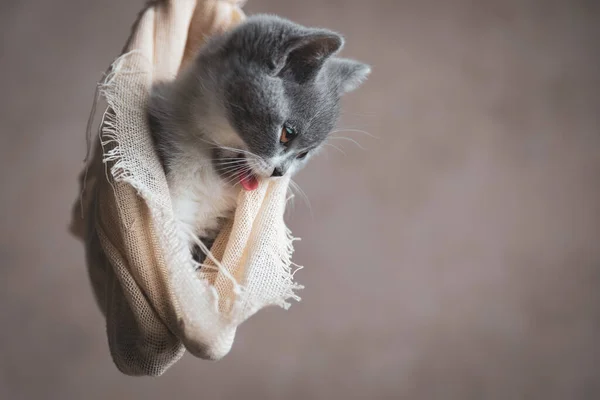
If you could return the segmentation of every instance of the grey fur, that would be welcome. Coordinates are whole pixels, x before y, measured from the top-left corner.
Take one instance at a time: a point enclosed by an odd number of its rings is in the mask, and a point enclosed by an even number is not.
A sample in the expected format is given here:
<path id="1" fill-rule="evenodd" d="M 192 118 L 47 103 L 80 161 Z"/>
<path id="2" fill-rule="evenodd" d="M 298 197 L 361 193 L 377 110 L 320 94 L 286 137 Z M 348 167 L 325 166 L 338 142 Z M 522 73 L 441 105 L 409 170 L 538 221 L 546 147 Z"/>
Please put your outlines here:
<path id="1" fill-rule="evenodd" d="M 333 57 L 343 46 L 343 38 L 337 33 L 323 29 L 307 28 L 276 16 L 261 15 L 251 17 L 232 31 L 213 38 L 202 48 L 194 62 L 175 81 L 154 86 L 148 108 L 149 120 L 157 148 L 168 172 L 173 160 L 185 151 L 186 146 L 204 146 L 206 155 L 214 162 L 237 155 L 231 148 L 253 153 L 252 169 L 255 175 L 265 178 L 271 176 L 276 168 L 279 173 L 294 173 L 309 157 L 298 160 L 297 154 L 318 149 L 334 126 L 339 114 L 341 95 L 358 87 L 370 72 L 369 66 L 356 61 Z M 297 136 L 285 146 L 279 141 L 283 124 L 288 124 L 297 131 Z"/>

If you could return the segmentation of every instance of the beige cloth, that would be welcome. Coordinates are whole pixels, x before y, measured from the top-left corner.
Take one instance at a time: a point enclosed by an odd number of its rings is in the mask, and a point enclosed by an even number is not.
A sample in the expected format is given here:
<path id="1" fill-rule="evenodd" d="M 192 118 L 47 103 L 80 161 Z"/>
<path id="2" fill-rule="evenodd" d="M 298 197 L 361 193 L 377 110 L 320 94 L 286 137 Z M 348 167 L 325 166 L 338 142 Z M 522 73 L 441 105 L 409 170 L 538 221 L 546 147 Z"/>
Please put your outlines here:
<path id="1" fill-rule="evenodd" d="M 240 194 L 235 215 L 219 235 L 212 249 L 213 254 L 202 269 L 197 270 L 187 248 L 179 239 L 165 175 L 153 147 L 146 122 L 144 108 L 152 81 L 174 78 L 183 63 L 192 57 L 207 35 L 227 29 L 244 18 L 239 1 L 197 0 L 154 1 L 141 13 L 122 56 L 115 61 L 99 89 L 108 104 L 100 129 L 100 143 L 82 178 L 83 191 L 80 206 L 75 208 L 73 228 L 86 242 L 87 263 L 97 298 L 106 318 L 109 347 L 115 364 L 123 373 L 131 375 L 160 375 L 188 350 L 196 356 L 208 359 L 218 359 L 227 354 L 232 345 L 237 326 L 266 305 L 278 305 L 287 308 L 289 299 L 300 300 L 293 291 L 301 287 L 293 282 L 292 238 L 283 221 L 288 181 L 284 178 L 271 182 L 262 182 L 257 190 Z"/>

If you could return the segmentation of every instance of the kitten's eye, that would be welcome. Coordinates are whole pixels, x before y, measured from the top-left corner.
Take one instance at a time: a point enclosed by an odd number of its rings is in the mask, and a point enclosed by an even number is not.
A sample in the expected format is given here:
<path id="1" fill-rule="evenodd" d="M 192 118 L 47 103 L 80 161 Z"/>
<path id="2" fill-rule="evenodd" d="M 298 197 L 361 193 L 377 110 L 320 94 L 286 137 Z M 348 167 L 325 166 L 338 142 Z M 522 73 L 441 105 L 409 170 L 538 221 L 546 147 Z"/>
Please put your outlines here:
<path id="1" fill-rule="evenodd" d="M 295 157 L 298 159 L 303 159 L 308 155 L 308 151 L 305 151 L 300 153 Z"/>
<path id="2" fill-rule="evenodd" d="M 297 134 L 296 130 L 286 125 L 284 125 L 281 132 L 280 141 L 283 145 L 289 142 L 295 138 Z"/>

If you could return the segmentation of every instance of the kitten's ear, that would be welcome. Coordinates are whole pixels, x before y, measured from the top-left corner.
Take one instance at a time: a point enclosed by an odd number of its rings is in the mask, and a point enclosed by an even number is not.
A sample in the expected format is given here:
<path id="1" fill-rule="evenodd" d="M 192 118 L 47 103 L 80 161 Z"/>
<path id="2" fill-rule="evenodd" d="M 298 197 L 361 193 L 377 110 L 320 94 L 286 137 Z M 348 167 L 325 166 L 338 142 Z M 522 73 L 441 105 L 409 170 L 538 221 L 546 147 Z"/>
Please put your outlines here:
<path id="1" fill-rule="evenodd" d="M 343 38 L 338 34 L 331 31 L 319 29 L 306 29 L 297 36 L 289 39 L 284 43 L 278 55 L 276 55 L 273 61 L 273 73 L 278 76 L 291 79 L 299 83 L 304 83 L 315 78 L 328 58 L 340 50 L 344 43 Z"/>
<path id="2" fill-rule="evenodd" d="M 359 87 L 367 78 L 371 71 L 371 67 L 369 65 L 353 60 L 341 58 L 335 58 L 328 61 L 327 66 L 327 72 L 332 80 L 339 89 L 341 93 L 344 93 L 352 91 Z"/>

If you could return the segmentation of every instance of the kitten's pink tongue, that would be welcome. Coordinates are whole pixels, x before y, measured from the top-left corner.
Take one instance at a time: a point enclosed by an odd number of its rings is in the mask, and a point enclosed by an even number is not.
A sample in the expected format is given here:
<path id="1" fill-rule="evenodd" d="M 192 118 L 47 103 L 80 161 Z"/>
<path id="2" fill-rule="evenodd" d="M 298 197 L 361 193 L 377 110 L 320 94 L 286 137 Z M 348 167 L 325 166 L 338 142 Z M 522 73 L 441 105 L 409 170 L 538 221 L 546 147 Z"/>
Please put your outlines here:
<path id="1" fill-rule="evenodd" d="M 252 191 L 258 188 L 259 184 L 258 180 L 254 175 L 252 172 L 248 171 L 240 173 L 239 179 L 242 186 L 246 191 Z"/>

